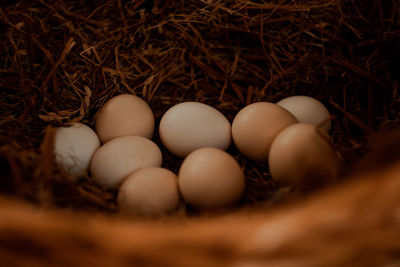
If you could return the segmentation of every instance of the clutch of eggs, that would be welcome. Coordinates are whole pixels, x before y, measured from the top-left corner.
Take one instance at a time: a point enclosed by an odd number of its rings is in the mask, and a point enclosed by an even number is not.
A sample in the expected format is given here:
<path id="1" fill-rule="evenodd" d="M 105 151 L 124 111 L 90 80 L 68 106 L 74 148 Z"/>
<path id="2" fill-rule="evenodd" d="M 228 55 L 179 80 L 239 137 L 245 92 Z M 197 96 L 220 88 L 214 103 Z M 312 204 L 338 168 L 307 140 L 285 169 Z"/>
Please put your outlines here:
<path id="1" fill-rule="evenodd" d="M 232 140 L 240 152 L 250 159 L 269 164 L 271 176 L 281 184 L 290 185 L 300 183 L 308 177 L 315 176 L 334 177 L 337 172 L 339 161 L 336 153 L 330 144 L 328 133 L 330 129 L 329 112 L 323 104 L 314 98 L 303 96 L 292 96 L 275 103 L 261 102 L 250 104 L 239 111 L 231 124 L 221 112 L 208 105 L 196 102 L 184 102 L 171 107 L 162 117 L 159 126 L 159 134 L 164 147 L 178 157 L 184 158 L 177 177 L 173 172 L 162 168 L 162 152 L 151 139 L 154 133 L 155 121 L 152 110 L 144 100 L 134 95 L 123 94 L 112 98 L 105 103 L 97 115 L 95 126 L 96 132 L 82 123 L 74 123 L 69 127 L 59 127 L 56 131 L 54 150 L 57 163 L 75 179 L 84 176 L 89 169 L 93 180 L 104 187 L 119 189 L 118 202 L 121 210 L 128 213 L 154 215 L 172 212 L 178 208 L 181 198 L 192 207 L 203 210 L 225 207 L 233 204 L 239 200 L 245 188 L 245 179 L 240 166 L 234 158 L 224 151 L 230 146 Z M 320 134 L 321 127 L 325 135 Z"/>

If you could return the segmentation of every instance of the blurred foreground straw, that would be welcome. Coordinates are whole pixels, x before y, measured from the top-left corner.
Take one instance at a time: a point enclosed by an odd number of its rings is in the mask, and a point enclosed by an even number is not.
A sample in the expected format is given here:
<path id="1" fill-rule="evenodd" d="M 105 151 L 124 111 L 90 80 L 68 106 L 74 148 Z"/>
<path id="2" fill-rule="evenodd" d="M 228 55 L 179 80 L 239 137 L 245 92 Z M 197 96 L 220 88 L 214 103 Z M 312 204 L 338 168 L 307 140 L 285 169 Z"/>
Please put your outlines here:
<path id="1" fill-rule="evenodd" d="M 400 259 L 400 165 L 397 163 L 386 169 L 354 177 L 348 182 L 318 193 L 310 198 L 276 210 L 241 211 L 234 214 L 205 218 L 199 217 L 190 219 L 172 218 L 157 220 L 128 220 L 118 217 L 43 209 L 25 204 L 2 199 L 0 206 L 0 255 L 3 266 L 233 266 L 237 267 L 270 266 L 294 266 L 298 267 L 327 266 L 399 266 Z"/>

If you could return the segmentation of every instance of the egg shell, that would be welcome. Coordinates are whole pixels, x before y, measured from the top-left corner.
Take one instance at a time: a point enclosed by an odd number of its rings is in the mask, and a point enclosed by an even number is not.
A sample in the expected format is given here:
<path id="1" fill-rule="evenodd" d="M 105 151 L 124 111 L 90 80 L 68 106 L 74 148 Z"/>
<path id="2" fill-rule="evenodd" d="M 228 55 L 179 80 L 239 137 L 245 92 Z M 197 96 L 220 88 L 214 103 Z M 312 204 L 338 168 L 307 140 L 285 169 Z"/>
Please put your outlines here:
<path id="1" fill-rule="evenodd" d="M 163 144 L 170 152 L 180 157 L 184 157 L 195 150 L 204 147 L 214 147 L 224 150 L 228 148 L 231 143 L 231 125 L 224 115 L 216 109 L 206 104 L 195 102 L 183 102 L 172 107 L 165 113 L 160 122 L 159 132 Z"/>
<path id="2" fill-rule="evenodd" d="M 245 180 L 240 166 L 234 158 L 224 151 L 214 148 L 201 148 L 188 155 L 182 164 L 179 171 L 178 180 L 179 186 L 183 199 L 192 206 L 199 209 L 212 209 L 225 207 L 234 203 L 241 197 L 245 187 Z"/>
<path id="3" fill-rule="evenodd" d="M 146 167 L 138 170 L 134 172 L 125 179 L 120 188 L 118 196 L 118 202 L 121 212 L 129 214 L 154 215 L 160 215 L 178 210 L 180 199 L 177 176 L 171 171 L 163 168 L 155 167 Z"/>
<path id="4" fill-rule="evenodd" d="M 321 126 L 328 134 L 331 128 L 330 114 L 327 108 L 318 100 L 314 98 L 307 96 L 291 96 L 281 100 L 276 104 L 286 109 L 294 115 L 299 122 L 304 123 L 308 123 L 316 125 L 323 123 Z"/>
<path id="5" fill-rule="evenodd" d="M 275 139 L 271 147 L 269 158 L 269 165 L 271 176 L 279 183 L 283 185 L 295 185 L 300 184 L 321 183 L 332 180 L 337 174 L 340 162 L 338 156 L 329 141 L 329 137 L 326 132 L 322 130 L 318 130 L 316 126 L 311 124 L 298 123 L 290 126 L 283 130 Z"/>
<path id="6" fill-rule="evenodd" d="M 55 131 L 54 148 L 55 160 L 66 172 L 70 174 L 72 178 L 76 179 L 85 175 L 89 167 L 89 165 L 93 155 L 100 145 L 99 139 L 95 132 L 89 127 L 81 123 L 74 122 L 69 127 L 58 127 Z"/>
<path id="7" fill-rule="evenodd" d="M 112 98 L 105 103 L 97 115 L 95 129 L 102 143 L 104 143 L 112 139 L 123 136 L 142 136 L 150 139 L 153 135 L 154 129 L 154 116 L 152 111 L 148 104 L 142 99 L 134 95 L 122 94 Z"/>
<path id="8" fill-rule="evenodd" d="M 277 134 L 286 127 L 292 124 L 297 123 L 297 119 L 287 110 L 273 103 L 265 102 L 257 102 L 247 106 L 238 112 L 232 124 L 232 134 L 233 140 L 236 146 L 241 153 L 250 159 L 262 162 L 267 162 L 268 158 L 268 154 L 272 143 Z"/>
<path id="9" fill-rule="evenodd" d="M 156 144 L 149 139 L 139 136 L 125 136 L 113 139 L 102 146 L 97 150 L 93 157 L 90 168 L 93 180 L 107 188 L 117 188 L 127 176 L 136 170 L 144 167 L 157 166 L 161 166 L 162 162 L 162 155 L 160 150 Z"/>

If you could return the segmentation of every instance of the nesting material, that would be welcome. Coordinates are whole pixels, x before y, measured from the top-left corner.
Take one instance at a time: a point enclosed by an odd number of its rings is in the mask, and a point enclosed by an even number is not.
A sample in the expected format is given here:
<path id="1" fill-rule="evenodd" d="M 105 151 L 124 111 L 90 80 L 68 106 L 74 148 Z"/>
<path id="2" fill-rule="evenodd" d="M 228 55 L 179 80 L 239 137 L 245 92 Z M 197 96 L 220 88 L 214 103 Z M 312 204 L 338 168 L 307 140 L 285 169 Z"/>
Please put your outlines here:
<path id="1" fill-rule="evenodd" d="M 57 1 L 56 5 L 43 1 L 3 1 L 0 12 L 1 103 L 0 108 L 0 192 L 6 199 L 0 204 L 0 250 L 2 264 L 6 266 L 61 266 L 67 262 L 75 266 L 128 266 L 137 265 L 160 266 L 169 265 L 182 266 L 397 266 L 399 262 L 399 168 L 387 169 L 390 163 L 398 166 L 399 138 L 373 160 L 360 166 L 355 163 L 378 144 L 388 139 L 387 132 L 400 127 L 399 75 L 400 1 L 325 0 L 261 1 L 240 0 L 234 1 L 185 1 L 99 1 Z M 231 121 L 241 108 L 255 102 L 263 101 L 276 102 L 291 95 L 309 95 L 324 103 L 333 117 L 331 139 L 343 157 L 344 171 L 368 169 L 368 173 L 355 176 L 339 176 L 342 186 L 331 185 L 318 193 L 308 192 L 306 201 L 301 193 L 288 206 L 279 204 L 294 194 L 280 195 L 265 163 L 254 163 L 232 146 L 229 151 L 242 167 L 247 185 L 238 209 L 226 216 L 198 216 L 189 209 L 167 219 L 119 221 L 114 215 L 117 211 L 116 190 L 109 190 L 89 181 L 70 182 L 68 175 L 54 164 L 54 145 L 52 131 L 45 130 L 49 125 L 58 127 L 74 120 L 93 126 L 98 109 L 113 96 L 120 94 L 136 94 L 152 107 L 156 122 L 172 106 L 185 101 L 198 101 L 214 107 Z M 153 141 L 161 147 L 165 166 L 177 172 L 182 161 L 164 149 L 156 133 Z M 34 207 L 14 203 L 14 199 L 32 202 Z M 370 135 L 376 131 L 383 132 L 381 136 Z"/>

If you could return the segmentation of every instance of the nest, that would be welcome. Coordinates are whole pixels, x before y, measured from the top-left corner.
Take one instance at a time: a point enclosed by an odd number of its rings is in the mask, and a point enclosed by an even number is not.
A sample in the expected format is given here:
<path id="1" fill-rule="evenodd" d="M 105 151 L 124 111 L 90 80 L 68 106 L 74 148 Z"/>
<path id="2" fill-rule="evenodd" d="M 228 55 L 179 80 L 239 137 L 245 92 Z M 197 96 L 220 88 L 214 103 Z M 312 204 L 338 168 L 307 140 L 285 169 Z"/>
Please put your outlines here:
<path id="1" fill-rule="evenodd" d="M 400 135 L 393 131 L 400 127 L 400 98 L 398 92 L 400 61 L 400 5 L 397 1 L 381 0 L 250 1 L 246 0 L 224 1 L 201 0 L 195 1 L 120 1 L 5 1 L 0 9 L 1 57 L 0 78 L 1 94 L 0 117 L 0 192 L 3 197 L 0 203 L 0 254 L 8 266 L 35 266 L 69 264 L 80 266 L 95 264 L 99 266 L 165 265 L 178 266 L 266 266 L 362 266 L 398 264 L 400 255 L 399 182 Z M 309 95 L 323 102 L 333 115 L 332 142 L 343 158 L 343 169 L 338 181 L 313 190 L 288 192 L 279 189 L 270 177 L 267 166 L 247 160 L 232 146 L 229 151 L 243 167 L 246 178 L 246 192 L 238 206 L 222 214 L 199 214 L 183 206 L 177 214 L 164 219 L 122 218 L 117 214 L 116 191 L 101 189 L 86 176 L 74 183 L 53 162 L 52 127 L 77 120 L 93 127 L 97 111 L 109 98 L 122 93 L 137 94 L 149 103 L 158 122 L 165 111 L 175 104 L 185 101 L 199 101 L 216 107 L 231 121 L 238 111 L 247 104 L 259 101 L 277 101 L 289 95 Z M 162 148 L 165 167 L 177 172 L 182 161 Z M 157 134 L 154 142 L 163 147 Z"/>

